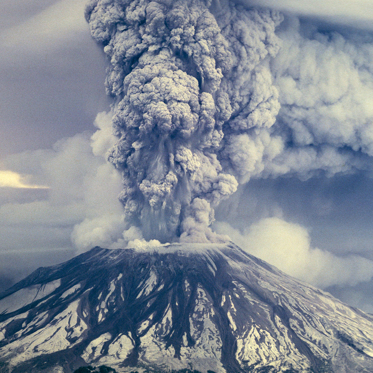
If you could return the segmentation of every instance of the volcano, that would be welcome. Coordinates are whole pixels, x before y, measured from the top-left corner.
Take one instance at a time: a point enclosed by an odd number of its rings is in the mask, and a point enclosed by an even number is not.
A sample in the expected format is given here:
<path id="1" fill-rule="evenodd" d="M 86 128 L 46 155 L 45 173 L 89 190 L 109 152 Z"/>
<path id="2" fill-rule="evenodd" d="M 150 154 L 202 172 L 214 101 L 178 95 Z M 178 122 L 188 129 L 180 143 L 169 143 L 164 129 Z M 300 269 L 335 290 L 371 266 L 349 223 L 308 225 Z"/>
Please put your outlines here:
<path id="1" fill-rule="evenodd" d="M 329 294 L 292 278 L 266 263 L 248 254 L 232 243 L 224 244 L 171 244 L 145 249 L 122 249 L 110 250 L 97 247 L 62 264 L 46 268 L 40 268 L 0 296 L 0 372 L 42 372 L 69 373 L 82 366 L 91 365 L 104 365 L 112 367 L 118 372 L 168 372 L 186 369 L 202 372 L 230 373 L 249 372 L 373 372 L 373 317 L 338 301 Z"/>

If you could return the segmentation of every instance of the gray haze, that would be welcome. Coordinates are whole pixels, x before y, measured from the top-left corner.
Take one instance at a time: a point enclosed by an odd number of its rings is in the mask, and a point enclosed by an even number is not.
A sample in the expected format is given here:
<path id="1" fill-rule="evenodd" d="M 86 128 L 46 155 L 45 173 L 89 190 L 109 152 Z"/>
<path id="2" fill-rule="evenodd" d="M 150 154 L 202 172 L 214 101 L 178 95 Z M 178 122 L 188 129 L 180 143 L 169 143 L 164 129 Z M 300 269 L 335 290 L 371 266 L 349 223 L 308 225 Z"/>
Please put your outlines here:
<path id="1" fill-rule="evenodd" d="M 105 63 L 89 34 L 88 28 L 83 16 L 85 1 L 80 0 L 76 1 L 69 0 L 15 1 L 2 0 L 0 4 L 0 112 L 0 157 L 28 149 L 36 149 L 50 147 L 60 138 L 73 135 L 91 127 L 98 110 L 105 110 L 108 106 L 108 101 L 105 96 L 103 87 Z"/>

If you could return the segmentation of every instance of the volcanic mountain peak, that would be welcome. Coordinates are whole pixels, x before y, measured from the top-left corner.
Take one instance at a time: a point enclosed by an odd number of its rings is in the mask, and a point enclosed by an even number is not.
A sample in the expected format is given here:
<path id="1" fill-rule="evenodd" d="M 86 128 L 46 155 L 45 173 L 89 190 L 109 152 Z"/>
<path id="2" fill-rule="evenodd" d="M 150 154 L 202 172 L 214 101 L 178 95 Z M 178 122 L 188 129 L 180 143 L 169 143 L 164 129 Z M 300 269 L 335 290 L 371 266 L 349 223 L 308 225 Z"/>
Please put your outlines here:
<path id="1" fill-rule="evenodd" d="M 328 294 L 291 278 L 268 264 L 246 253 L 233 244 L 171 244 L 145 250 L 137 249 L 111 250 L 96 248 L 57 266 L 41 268 L 0 296 L 0 360 L 4 365 L 3 372 L 71 372 L 83 365 L 108 365 L 120 372 L 167 372 L 172 370 L 189 369 L 218 372 L 373 372 L 373 318 L 358 310 L 346 306 Z"/>

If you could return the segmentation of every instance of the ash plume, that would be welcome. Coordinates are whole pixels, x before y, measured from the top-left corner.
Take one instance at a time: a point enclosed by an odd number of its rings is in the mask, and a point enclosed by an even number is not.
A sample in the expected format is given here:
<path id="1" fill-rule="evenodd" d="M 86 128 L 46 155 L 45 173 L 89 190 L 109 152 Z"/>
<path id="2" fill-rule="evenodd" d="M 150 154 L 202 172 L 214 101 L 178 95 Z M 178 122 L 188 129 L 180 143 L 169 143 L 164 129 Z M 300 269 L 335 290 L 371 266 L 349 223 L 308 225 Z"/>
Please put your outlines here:
<path id="1" fill-rule="evenodd" d="M 204 242 L 220 240 L 209 228 L 214 218 L 214 207 L 237 190 L 238 178 L 253 160 L 240 159 L 248 154 L 237 151 L 239 145 L 247 146 L 243 137 L 262 145 L 269 158 L 281 151 L 282 144 L 276 139 L 272 139 L 269 132 L 275 121 L 280 108 L 277 89 L 273 86 L 269 63 L 279 50 L 281 41 L 274 32 L 283 19 L 279 13 L 266 10 L 249 10 L 230 1 L 192 0 L 173 1 L 169 0 L 92 0 L 85 10 L 93 38 L 101 45 L 110 62 L 106 82 L 107 92 L 116 99 L 113 108 L 113 129 L 118 141 L 110 151 L 109 160 L 122 173 L 123 189 L 119 197 L 123 205 L 128 226 L 138 226 L 146 239 L 157 239 L 162 242 L 175 240 Z"/>

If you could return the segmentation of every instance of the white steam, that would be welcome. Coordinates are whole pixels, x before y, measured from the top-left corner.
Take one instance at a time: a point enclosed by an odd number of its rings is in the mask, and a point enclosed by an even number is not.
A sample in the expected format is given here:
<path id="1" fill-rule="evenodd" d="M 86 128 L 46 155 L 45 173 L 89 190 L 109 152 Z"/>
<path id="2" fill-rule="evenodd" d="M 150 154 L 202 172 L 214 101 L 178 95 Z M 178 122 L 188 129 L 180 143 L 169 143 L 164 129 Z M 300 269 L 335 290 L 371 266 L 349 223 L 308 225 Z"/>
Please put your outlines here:
<path id="1" fill-rule="evenodd" d="M 228 234 L 234 242 L 249 253 L 262 259 L 290 275 L 314 285 L 323 288 L 334 285 L 353 285 L 371 280 L 373 276 L 373 262 L 360 256 L 352 255 L 345 257 L 339 257 L 321 249 L 311 247 L 311 241 L 308 231 L 300 225 L 287 222 L 280 218 L 274 217 L 264 219 L 253 225 L 242 233 L 232 227 L 227 223 L 216 223 L 215 225 L 219 233 Z"/>
<path id="2" fill-rule="evenodd" d="M 98 113 L 95 124 L 98 129 L 91 137 L 90 146 L 93 158 L 97 160 L 95 165 L 91 163 L 91 176 L 86 175 L 81 183 L 83 192 L 81 202 L 84 207 L 84 219 L 79 223 L 75 225 L 71 237 L 73 244 L 80 251 L 84 251 L 94 246 L 111 247 L 117 243 L 123 241 L 123 232 L 125 228 L 123 210 L 119 202 L 114 196 L 119 194 L 121 186 L 120 176 L 112 166 L 105 161 L 108 149 L 114 144 L 115 139 L 112 134 L 111 113 Z"/>

